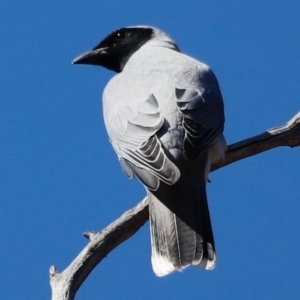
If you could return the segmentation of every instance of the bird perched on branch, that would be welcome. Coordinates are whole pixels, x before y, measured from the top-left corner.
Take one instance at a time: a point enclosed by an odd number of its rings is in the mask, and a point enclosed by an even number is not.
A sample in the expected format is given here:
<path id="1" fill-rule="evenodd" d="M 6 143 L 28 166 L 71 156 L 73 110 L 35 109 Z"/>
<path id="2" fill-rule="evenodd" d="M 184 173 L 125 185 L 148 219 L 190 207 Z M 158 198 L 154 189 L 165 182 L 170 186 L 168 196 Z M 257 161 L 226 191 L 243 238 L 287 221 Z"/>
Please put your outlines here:
<path id="1" fill-rule="evenodd" d="M 103 107 L 105 124 L 112 145 L 126 174 L 131 178 L 137 178 L 146 188 L 148 193 L 153 269 L 157 276 L 164 276 L 176 270 L 181 270 L 190 265 L 209 270 L 214 269 L 216 261 L 215 247 L 206 193 L 206 183 L 211 164 L 223 158 L 226 150 L 226 144 L 223 133 L 225 119 L 223 101 L 217 79 L 211 69 L 206 65 L 182 53 L 174 41 L 165 33 L 155 28 L 146 26 L 136 26 L 119 29 L 107 36 L 93 49 L 75 59 L 73 64 L 88 64 L 102 66 L 118 73 L 108 83 L 103 93 Z"/>

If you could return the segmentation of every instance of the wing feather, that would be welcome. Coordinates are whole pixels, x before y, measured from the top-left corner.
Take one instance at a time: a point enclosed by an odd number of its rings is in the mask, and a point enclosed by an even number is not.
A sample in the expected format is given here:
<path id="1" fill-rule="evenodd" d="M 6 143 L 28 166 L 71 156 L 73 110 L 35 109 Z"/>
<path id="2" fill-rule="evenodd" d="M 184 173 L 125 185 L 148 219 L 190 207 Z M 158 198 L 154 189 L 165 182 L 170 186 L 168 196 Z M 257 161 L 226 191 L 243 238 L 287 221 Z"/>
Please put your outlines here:
<path id="1" fill-rule="evenodd" d="M 156 190 L 159 185 L 159 180 L 168 184 L 173 184 L 178 180 L 180 173 L 178 169 L 165 154 L 162 146 L 156 134 L 164 123 L 164 119 L 161 114 L 158 103 L 154 95 L 150 95 L 146 100 L 135 106 L 122 106 L 117 108 L 115 119 L 120 124 L 114 124 L 114 128 L 120 128 L 119 132 L 114 131 L 109 133 L 112 144 L 119 157 L 121 163 L 126 173 L 130 177 L 135 176 L 145 184 L 149 189 Z"/>
<path id="2" fill-rule="evenodd" d="M 212 71 L 206 66 L 199 65 L 196 69 L 192 69 L 184 74 L 182 74 L 183 77 L 179 80 L 177 79 L 178 86 L 175 90 L 177 105 L 183 116 L 183 126 L 185 130 L 184 149 L 185 157 L 190 160 L 196 159 L 206 148 L 210 146 L 223 131 L 224 127 L 224 110 L 223 101 L 217 80 Z"/>

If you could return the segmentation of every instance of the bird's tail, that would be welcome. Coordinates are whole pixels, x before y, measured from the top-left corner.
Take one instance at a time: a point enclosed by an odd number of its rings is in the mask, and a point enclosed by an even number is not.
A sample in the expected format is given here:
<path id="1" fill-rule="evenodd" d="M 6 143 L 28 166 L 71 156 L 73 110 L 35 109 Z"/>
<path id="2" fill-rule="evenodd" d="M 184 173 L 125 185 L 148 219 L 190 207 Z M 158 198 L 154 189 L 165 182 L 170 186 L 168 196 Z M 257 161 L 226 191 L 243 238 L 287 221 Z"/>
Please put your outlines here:
<path id="1" fill-rule="evenodd" d="M 154 272 L 158 276 L 164 276 L 176 270 L 181 270 L 190 265 L 209 270 L 214 268 L 216 260 L 214 242 L 206 194 L 206 177 L 203 171 L 203 178 L 194 177 L 195 173 L 188 176 L 181 176 L 179 180 L 172 186 L 161 183 L 160 188 L 156 191 L 149 191 L 149 208 L 152 254 L 152 264 Z"/>

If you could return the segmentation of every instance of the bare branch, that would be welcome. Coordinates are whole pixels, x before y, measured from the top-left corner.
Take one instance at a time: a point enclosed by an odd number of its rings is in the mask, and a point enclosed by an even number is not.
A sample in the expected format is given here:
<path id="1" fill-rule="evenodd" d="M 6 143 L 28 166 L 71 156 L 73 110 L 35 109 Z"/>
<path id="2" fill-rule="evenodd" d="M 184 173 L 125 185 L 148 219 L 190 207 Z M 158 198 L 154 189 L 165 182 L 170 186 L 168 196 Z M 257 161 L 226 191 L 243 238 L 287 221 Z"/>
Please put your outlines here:
<path id="1" fill-rule="evenodd" d="M 283 126 L 273 128 L 259 135 L 253 137 L 231 145 L 228 148 L 225 161 L 218 164 L 212 166 L 211 172 L 216 170 L 220 168 L 248 157 L 253 156 L 271 149 L 276 148 L 281 146 L 296 147 L 300 145 L 300 111 L 294 117 Z"/>
<path id="2" fill-rule="evenodd" d="M 148 202 L 146 197 L 134 208 L 126 212 L 119 218 L 102 231 L 97 233 L 89 232 L 84 234 L 90 241 L 88 244 L 74 260 L 62 273 L 59 273 L 53 265 L 50 269 L 50 283 L 52 290 L 52 300 L 73 300 L 78 289 L 90 273 L 97 265 L 104 258 L 115 248 L 134 234 L 147 222 L 149 216 L 148 211 Z M 225 161 L 212 166 L 211 172 L 229 164 L 280 146 L 296 147 L 300 145 L 300 112 L 290 120 L 286 125 L 269 130 L 261 134 L 234 144 L 230 145 L 226 154 Z"/>

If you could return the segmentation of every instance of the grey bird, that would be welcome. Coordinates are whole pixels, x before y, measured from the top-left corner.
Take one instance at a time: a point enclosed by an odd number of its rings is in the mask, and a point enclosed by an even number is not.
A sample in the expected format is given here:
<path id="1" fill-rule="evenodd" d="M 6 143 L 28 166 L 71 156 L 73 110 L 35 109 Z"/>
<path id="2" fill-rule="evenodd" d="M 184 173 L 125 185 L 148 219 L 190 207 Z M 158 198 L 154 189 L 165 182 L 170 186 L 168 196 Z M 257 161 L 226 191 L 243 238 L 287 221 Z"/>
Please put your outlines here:
<path id="1" fill-rule="evenodd" d="M 164 276 L 176 270 L 180 271 L 190 265 L 209 270 L 214 269 L 216 261 L 215 247 L 206 193 L 206 185 L 211 164 L 223 158 L 226 150 L 226 143 L 223 133 L 225 119 L 223 100 L 217 79 L 211 69 L 206 65 L 180 52 L 178 46 L 168 35 L 156 28 L 147 26 L 136 26 L 122 28 L 111 33 L 89 52 L 85 53 L 74 60 L 73 64 L 88 64 L 102 66 L 117 73 L 108 83 L 103 92 L 103 108 L 105 125 L 112 145 L 126 174 L 131 178 L 136 178 L 146 187 L 148 195 L 152 254 L 151 258 L 153 270 L 157 276 Z"/>

